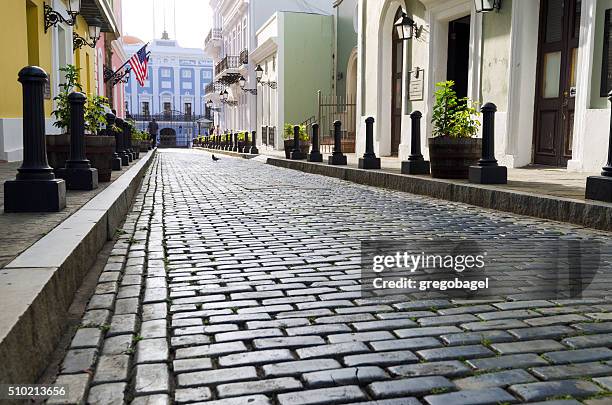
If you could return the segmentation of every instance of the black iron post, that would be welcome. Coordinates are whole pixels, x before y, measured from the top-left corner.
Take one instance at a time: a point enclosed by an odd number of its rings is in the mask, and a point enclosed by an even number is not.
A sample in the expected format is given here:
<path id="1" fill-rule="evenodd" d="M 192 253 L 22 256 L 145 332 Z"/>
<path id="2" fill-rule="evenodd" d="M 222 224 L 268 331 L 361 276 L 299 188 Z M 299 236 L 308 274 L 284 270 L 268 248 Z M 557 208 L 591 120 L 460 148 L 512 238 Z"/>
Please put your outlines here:
<path id="1" fill-rule="evenodd" d="M 586 198 L 589 199 L 607 202 L 612 202 L 612 115 L 610 121 L 610 122 L 607 164 L 602 169 L 601 176 L 590 176 L 587 178 L 586 193 Z M 608 99 L 612 104 L 612 90 L 608 95 Z"/>
<path id="2" fill-rule="evenodd" d="M 235 133 L 234 134 L 234 145 L 232 149 L 232 151 L 237 152 L 239 152 L 239 133 L 237 132 Z"/>
<path id="3" fill-rule="evenodd" d="M 58 177 L 65 179 L 67 189 L 72 190 L 91 190 L 98 187 L 98 173 L 97 169 L 91 167 L 90 162 L 86 157 L 85 150 L 85 131 L 84 106 L 87 99 L 83 93 L 77 92 L 72 92 L 68 97 L 70 108 L 70 155 L 66 163 L 64 168 L 58 170 Z"/>
<path id="4" fill-rule="evenodd" d="M 320 124 L 314 123 L 312 126 L 312 147 L 311 151 L 307 156 L 307 160 L 310 162 L 323 162 L 323 157 L 320 151 L 319 125 Z"/>
<path id="5" fill-rule="evenodd" d="M 248 131 L 245 131 L 244 134 L 244 144 L 242 149 L 242 153 L 249 153 L 250 149 L 249 142 L 249 135 Z"/>
<path id="6" fill-rule="evenodd" d="M 411 122 L 411 129 L 410 154 L 407 160 L 401 163 L 401 173 L 406 174 L 421 175 L 430 173 L 430 162 L 425 160 L 421 152 L 421 123 L 422 113 L 419 111 L 415 111 L 410 114 Z"/>
<path id="7" fill-rule="evenodd" d="M 300 126 L 296 124 L 293 128 L 293 133 L 294 137 L 293 148 L 290 154 L 290 159 L 293 160 L 301 160 L 306 158 L 305 154 L 301 151 L 300 142 Z"/>
<path id="8" fill-rule="evenodd" d="M 497 108 L 495 104 L 491 103 L 486 103 L 481 109 L 483 116 L 483 128 L 482 151 L 482 156 L 477 165 L 469 167 L 469 180 L 471 183 L 486 184 L 507 184 L 507 168 L 504 166 L 499 166 L 495 157 L 494 149 L 495 115 Z"/>
<path id="9" fill-rule="evenodd" d="M 136 155 L 132 147 L 132 127 L 126 121 L 126 125 L 128 128 L 128 134 L 125 139 L 126 145 L 126 150 L 130 158 L 130 162 L 136 159 Z"/>
<path id="10" fill-rule="evenodd" d="M 253 154 L 259 154 L 259 152 L 257 146 L 256 135 L 256 131 L 252 131 L 251 135 L 251 144 L 250 153 Z"/>
<path id="11" fill-rule="evenodd" d="M 117 117 L 112 113 L 106 113 L 105 116 L 107 124 L 106 127 L 106 132 L 107 136 L 114 136 L 115 140 L 115 150 L 111 159 L 111 167 L 113 171 L 121 171 L 121 159 L 118 153 L 118 139 L 117 137 L 118 133 L 114 131 L 114 128 Z"/>
<path id="12" fill-rule="evenodd" d="M 381 163 L 380 158 L 377 157 L 374 151 L 374 131 L 373 133 L 374 117 L 369 117 L 365 119 L 366 129 L 366 139 L 365 152 L 362 158 L 359 159 L 358 163 L 358 167 L 362 169 L 381 169 Z"/>
<path id="13" fill-rule="evenodd" d="M 124 142 L 126 127 L 125 121 L 121 118 L 117 118 L 116 123 L 120 131 L 116 135 L 116 149 L 121 161 L 122 166 L 129 166 L 129 157 L 125 148 L 125 140 Z"/>
<path id="14" fill-rule="evenodd" d="M 332 155 L 328 159 L 328 164 L 333 165 L 347 165 L 347 157 L 342 153 L 341 132 L 341 122 L 338 120 L 336 120 L 333 125 L 334 125 L 334 149 Z"/>
<path id="15" fill-rule="evenodd" d="M 22 84 L 23 98 L 23 160 L 15 179 L 4 182 L 4 212 L 57 212 L 66 207 L 66 184 L 64 180 L 55 178 L 52 168 L 48 165 L 46 149 L 45 131 L 44 96 L 44 86 L 48 79 L 46 72 L 38 66 L 29 66 L 22 69 L 18 75 L 18 80 Z"/>

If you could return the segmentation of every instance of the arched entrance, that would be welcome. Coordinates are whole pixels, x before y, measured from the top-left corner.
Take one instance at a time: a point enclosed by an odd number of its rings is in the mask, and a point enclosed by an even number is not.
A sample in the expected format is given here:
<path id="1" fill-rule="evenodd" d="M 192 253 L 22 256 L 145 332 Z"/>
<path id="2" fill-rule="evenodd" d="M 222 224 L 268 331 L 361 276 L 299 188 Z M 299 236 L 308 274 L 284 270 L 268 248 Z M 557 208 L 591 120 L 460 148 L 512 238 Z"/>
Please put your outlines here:
<path id="1" fill-rule="evenodd" d="M 356 98 L 357 90 L 357 66 L 358 58 L 357 47 L 352 52 L 348 60 L 347 69 L 346 80 L 346 93 L 347 101 L 355 102 Z"/>
<path id="2" fill-rule="evenodd" d="M 392 32 L 392 63 L 391 86 L 391 155 L 397 156 L 399 151 L 399 145 L 401 141 L 402 98 L 403 77 L 404 41 L 400 38 L 394 26 L 391 26 Z M 394 22 L 402 17 L 403 10 L 400 6 L 395 13 Z"/>
<path id="3" fill-rule="evenodd" d="M 177 146 L 176 142 L 177 140 L 176 132 L 174 129 L 170 128 L 163 128 L 160 132 L 160 142 L 159 147 L 165 148 L 172 148 Z"/>

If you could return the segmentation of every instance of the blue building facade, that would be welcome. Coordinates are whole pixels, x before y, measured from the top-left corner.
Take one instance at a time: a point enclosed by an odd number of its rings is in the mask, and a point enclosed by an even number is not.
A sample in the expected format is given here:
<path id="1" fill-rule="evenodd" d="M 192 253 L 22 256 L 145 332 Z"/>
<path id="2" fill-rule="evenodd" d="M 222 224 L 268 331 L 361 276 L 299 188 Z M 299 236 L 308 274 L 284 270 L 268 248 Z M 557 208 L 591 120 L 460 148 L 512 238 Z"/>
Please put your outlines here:
<path id="1" fill-rule="evenodd" d="M 161 39 L 157 39 L 148 45 L 147 49 L 150 53 L 148 78 L 144 86 L 140 87 L 133 74 L 126 86 L 126 111 L 135 121 L 139 129 L 146 130 L 150 121 L 155 117 L 160 130 L 158 134 L 162 145 L 169 146 L 186 147 L 190 145 L 192 140 L 200 134 L 205 134 L 207 130 L 202 126 L 201 121 L 206 115 L 205 87 L 213 80 L 213 64 L 211 59 L 205 55 L 202 49 L 180 47 L 176 40 L 169 39 L 165 32 Z M 145 45 L 141 40 L 124 45 L 128 58 Z"/>

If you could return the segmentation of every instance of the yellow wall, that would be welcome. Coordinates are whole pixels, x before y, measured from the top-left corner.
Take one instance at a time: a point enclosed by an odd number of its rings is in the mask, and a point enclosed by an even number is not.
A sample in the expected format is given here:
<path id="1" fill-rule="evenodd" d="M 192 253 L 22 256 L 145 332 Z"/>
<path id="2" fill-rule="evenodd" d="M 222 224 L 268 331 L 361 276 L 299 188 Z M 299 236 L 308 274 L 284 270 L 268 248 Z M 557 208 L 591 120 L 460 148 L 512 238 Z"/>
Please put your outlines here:
<path id="1" fill-rule="evenodd" d="M 18 118 L 22 116 L 22 91 L 21 84 L 17 81 L 18 73 L 22 68 L 30 64 L 35 63 L 50 74 L 52 70 L 52 29 L 44 33 L 44 24 L 43 0 L 2 0 L 2 22 L 0 26 L 0 54 L 2 58 L 0 65 L 0 118 Z M 81 83 L 84 91 L 91 92 L 95 90 L 94 73 L 95 50 L 87 46 L 75 51 L 75 64 L 79 61 Z M 77 33 L 88 40 L 88 27 L 84 19 L 78 16 L 76 29 Z M 45 100 L 45 114 L 49 117 L 53 107 L 51 100 Z M 55 87 L 52 80 L 51 88 Z"/>
<path id="2" fill-rule="evenodd" d="M 21 86 L 17 79 L 19 70 L 29 64 L 29 60 L 35 61 L 47 72 L 51 72 L 51 32 L 44 34 L 43 0 L 7 0 L 2 2 L 2 22 L 0 26 L 0 54 L 2 58 L 0 65 L 0 118 L 16 118 L 22 116 L 22 101 Z M 50 115 L 52 107 L 51 101 L 47 100 L 45 104 L 46 115 Z M 30 34 L 30 42 L 28 45 L 28 34 Z"/>

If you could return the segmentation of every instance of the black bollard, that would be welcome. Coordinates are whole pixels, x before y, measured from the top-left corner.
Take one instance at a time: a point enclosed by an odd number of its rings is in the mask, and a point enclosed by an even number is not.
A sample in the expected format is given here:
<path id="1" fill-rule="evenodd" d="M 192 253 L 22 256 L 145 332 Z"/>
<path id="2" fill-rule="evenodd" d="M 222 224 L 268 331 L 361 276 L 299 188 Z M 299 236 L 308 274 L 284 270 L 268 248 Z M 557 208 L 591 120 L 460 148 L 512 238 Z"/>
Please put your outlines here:
<path id="1" fill-rule="evenodd" d="M 293 160 L 302 160 L 306 158 L 305 154 L 301 151 L 300 144 L 300 126 L 296 124 L 293 128 L 294 140 L 293 144 L 293 148 L 290 154 L 290 159 Z"/>
<path id="2" fill-rule="evenodd" d="M 250 153 L 253 154 L 259 154 L 258 147 L 257 149 L 256 135 L 256 131 L 252 131 L 251 138 L 251 144 Z"/>
<path id="3" fill-rule="evenodd" d="M 249 153 L 250 149 L 249 142 L 249 135 L 248 131 L 245 131 L 244 134 L 244 144 L 241 152 L 244 153 Z"/>
<path id="4" fill-rule="evenodd" d="M 232 151 L 237 152 L 241 151 L 239 150 L 239 133 L 234 133 L 234 147 L 233 145 Z"/>
<path id="5" fill-rule="evenodd" d="M 122 170 L 121 167 L 121 159 L 118 153 L 118 143 L 119 141 L 117 137 L 118 133 L 114 132 L 113 128 L 117 119 L 114 113 L 106 113 L 105 116 L 107 124 L 106 134 L 109 136 L 114 136 L 115 140 L 115 149 L 111 158 L 111 167 L 113 171 L 118 171 Z"/>
<path id="6" fill-rule="evenodd" d="M 123 166 L 129 166 L 129 157 L 125 148 L 125 143 L 124 139 L 125 137 L 126 125 L 124 120 L 120 118 L 116 118 L 116 123 L 119 128 L 119 133 L 117 133 L 116 138 L 117 143 L 116 147 Z"/>
<path id="7" fill-rule="evenodd" d="M 337 120 L 333 123 L 334 127 L 334 149 L 332 155 L 328 159 L 328 164 L 333 165 L 347 165 L 347 157 L 342 153 L 341 134 L 341 122 Z"/>
<path id="8" fill-rule="evenodd" d="M 19 80 L 23 88 L 23 161 L 14 180 L 4 182 L 4 212 L 57 212 L 66 207 L 66 184 L 64 180 L 56 178 L 52 168 L 48 165 L 45 138 L 44 91 L 44 86 L 48 79 L 46 72 L 38 66 L 29 66 L 22 69 L 18 74 Z"/>
<path id="9" fill-rule="evenodd" d="M 415 111 L 410 114 L 411 122 L 411 131 L 410 154 L 407 160 L 401 163 L 401 174 L 410 174 L 417 175 L 430 174 L 430 162 L 425 160 L 421 152 L 421 129 L 420 122 L 423 114 L 419 111 Z"/>
<path id="10" fill-rule="evenodd" d="M 587 178 L 586 193 L 586 198 L 589 199 L 607 202 L 612 202 L 612 115 L 610 121 L 609 139 L 607 163 L 602 169 L 601 176 L 590 176 Z M 608 95 L 608 99 L 612 104 L 612 90 Z"/>
<path id="11" fill-rule="evenodd" d="M 128 126 L 128 135 L 125 139 L 126 145 L 126 150 L 130 158 L 130 162 L 131 162 L 136 159 L 136 155 L 133 149 L 132 144 L 132 128 L 126 121 L 126 125 Z"/>
<path id="12" fill-rule="evenodd" d="M 68 97 L 70 108 L 70 156 L 66 162 L 65 167 L 57 170 L 58 176 L 64 179 L 68 190 L 92 190 L 98 187 L 98 173 L 97 169 L 91 167 L 90 162 L 86 157 L 85 150 L 85 133 L 84 106 L 87 99 L 83 93 L 77 92 L 72 92 Z"/>
<path id="13" fill-rule="evenodd" d="M 492 103 L 486 103 L 481 109 L 483 116 L 483 128 L 482 151 L 482 156 L 477 165 L 469 167 L 469 182 L 480 184 L 507 184 L 507 168 L 504 166 L 499 166 L 494 154 L 494 120 L 497 109 L 496 105 Z"/>
<path id="14" fill-rule="evenodd" d="M 358 163 L 358 167 L 362 169 L 381 169 L 381 163 L 380 158 L 377 157 L 374 151 L 374 137 L 373 133 L 374 117 L 369 117 L 365 119 L 366 129 L 366 143 L 365 152 L 362 158 L 359 159 Z"/>
<path id="15" fill-rule="evenodd" d="M 310 162 L 323 162 L 323 157 L 320 151 L 319 127 L 319 124 L 315 123 L 312 126 L 312 147 L 311 151 L 307 156 L 307 160 Z"/>

